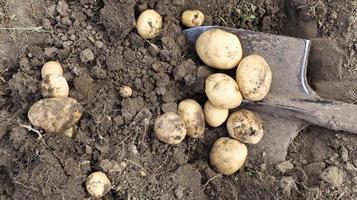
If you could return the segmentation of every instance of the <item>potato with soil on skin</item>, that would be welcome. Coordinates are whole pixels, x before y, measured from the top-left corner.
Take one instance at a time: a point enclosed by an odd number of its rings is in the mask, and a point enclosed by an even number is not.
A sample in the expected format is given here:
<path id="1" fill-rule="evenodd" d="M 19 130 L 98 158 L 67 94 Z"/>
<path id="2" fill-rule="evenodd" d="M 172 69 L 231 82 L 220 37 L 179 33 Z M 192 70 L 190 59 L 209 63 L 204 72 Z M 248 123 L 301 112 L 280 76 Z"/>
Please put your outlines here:
<path id="1" fill-rule="evenodd" d="M 262 138 L 264 134 L 263 126 L 263 122 L 259 116 L 255 113 L 251 111 L 245 109 L 241 109 L 241 110 L 235 112 L 230 115 L 227 122 L 227 130 L 230 136 L 242 142 L 252 144 L 257 144 Z"/>
<path id="2" fill-rule="evenodd" d="M 187 27 L 194 27 L 201 26 L 203 24 L 204 20 L 204 14 L 199 10 L 187 10 L 183 12 L 181 16 L 181 20 L 182 24 L 186 26 Z"/>
<path id="3" fill-rule="evenodd" d="M 40 100 L 31 106 L 28 112 L 28 117 L 30 121 L 33 126 L 38 127 L 49 133 L 55 133 L 62 134 L 66 132 L 70 128 L 74 126 L 79 120 L 81 116 L 81 107 L 79 103 L 75 100 L 71 98 L 67 97 L 61 97 L 57 98 L 49 98 Z"/>
<path id="4" fill-rule="evenodd" d="M 215 106 L 208 100 L 205 104 L 204 107 L 204 116 L 207 123 L 208 124 L 212 127 L 218 127 L 222 125 L 227 119 L 229 114 L 229 110 L 225 108 L 219 108 Z"/>
<path id="5" fill-rule="evenodd" d="M 138 34 L 142 37 L 146 39 L 151 39 L 157 36 L 160 32 L 162 28 L 162 18 L 160 14 L 153 10 L 147 10 L 143 12 L 142 12 L 138 18 L 136 23 L 136 27 Z"/>
<path id="6" fill-rule="evenodd" d="M 105 196 L 106 192 L 107 194 L 111 188 L 111 184 L 109 180 L 106 175 L 102 172 L 95 172 L 91 174 L 90 174 L 87 179 L 86 182 L 86 188 L 89 194 L 94 197 L 96 198 L 100 198 L 104 196 Z"/>
<path id="7" fill-rule="evenodd" d="M 205 92 L 210 102 L 215 106 L 219 108 L 223 108 L 230 109 L 238 107 L 241 103 L 242 99 L 242 96 L 239 90 L 239 88 L 235 80 L 229 76 L 225 74 L 220 73 L 216 73 L 211 75 L 206 79 L 205 86 Z"/>
<path id="8" fill-rule="evenodd" d="M 181 118 L 180 116 L 173 112 L 168 112 L 161 115 L 155 120 L 154 127 L 155 132 L 158 139 L 163 142 L 169 144 L 177 144 L 179 143 L 185 138 L 186 134 L 186 127 L 184 122 Z"/>
<path id="9" fill-rule="evenodd" d="M 56 61 L 48 61 L 50 62 L 46 62 L 43 66 L 41 70 L 41 76 L 43 79 L 46 75 L 51 74 L 63 75 L 63 71 L 62 67 L 60 63 Z"/>
<path id="10" fill-rule="evenodd" d="M 69 93 L 69 88 L 68 84 L 66 80 L 63 76 L 56 74 L 47 74 L 42 81 L 40 86 L 42 95 L 44 98 L 55 97 L 67 97 Z"/>
<path id="11" fill-rule="evenodd" d="M 272 73 L 271 69 L 266 61 L 262 56 L 255 54 L 243 58 L 239 64 L 236 73 L 236 80 L 238 84 L 243 97 L 245 99 L 253 101 L 259 101 L 263 99 L 269 92 L 272 80 Z"/>
<path id="12" fill-rule="evenodd" d="M 187 135 L 193 138 L 197 138 L 203 135 L 204 134 L 205 126 L 205 121 L 203 112 L 201 107 L 199 103 L 198 104 L 195 100 L 189 99 L 180 102 L 178 106 L 178 113 L 179 115 L 185 123 L 185 124 L 187 131 Z"/>
<path id="13" fill-rule="evenodd" d="M 219 173 L 222 174 L 226 175 L 230 175 L 234 173 L 240 169 L 244 164 L 247 156 L 248 151 L 246 146 L 238 141 L 227 137 L 222 137 L 217 140 L 216 141 L 213 146 L 210 153 L 210 163 L 213 169 Z"/>
<path id="14" fill-rule="evenodd" d="M 210 29 L 202 33 L 198 38 L 196 42 L 196 51 L 201 60 L 206 64 L 214 68 L 221 69 L 231 69 L 237 66 L 242 57 L 242 49 L 241 44 L 239 38 L 235 35 L 231 33 L 216 28 L 214 29 Z"/>

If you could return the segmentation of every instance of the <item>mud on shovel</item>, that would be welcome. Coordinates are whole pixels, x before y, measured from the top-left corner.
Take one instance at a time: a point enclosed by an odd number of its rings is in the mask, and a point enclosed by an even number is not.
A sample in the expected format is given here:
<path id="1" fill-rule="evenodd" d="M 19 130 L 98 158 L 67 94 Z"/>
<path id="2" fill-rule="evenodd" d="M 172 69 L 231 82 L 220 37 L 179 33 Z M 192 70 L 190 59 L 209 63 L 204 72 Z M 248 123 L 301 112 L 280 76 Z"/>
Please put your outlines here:
<path id="1" fill-rule="evenodd" d="M 218 28 L 237 35 L 240 39 L 242 44 L 244 56 L 254 53 L 262 55 L 268 61 L 273 73 L 273 79 L 270 91 L 266 98 L 259 102 L 244 101 L 242 106 L 258 112 L 264 121 L 264 136 L 261 142 L 256 145 L 251 145 L 249 149 L 249 162 L 254 163 L 266 162 L 271 164 L 284 161 L 290 144 L 300 131 L 310 125 L 315 125 L 335 130 L 357 133 L 357 105 L 334 101 L 325 100 L 317 95 L 307 83 L 306 74 L 308 58 L 310 47 L 310 41 L 307 40 L 252 31 L 222 27 L 205 26 L 188 29 L 183 32 L 188 43 L 194 46 L 196 40 L 200 34 L 209 29 L 214 28 Z"/>

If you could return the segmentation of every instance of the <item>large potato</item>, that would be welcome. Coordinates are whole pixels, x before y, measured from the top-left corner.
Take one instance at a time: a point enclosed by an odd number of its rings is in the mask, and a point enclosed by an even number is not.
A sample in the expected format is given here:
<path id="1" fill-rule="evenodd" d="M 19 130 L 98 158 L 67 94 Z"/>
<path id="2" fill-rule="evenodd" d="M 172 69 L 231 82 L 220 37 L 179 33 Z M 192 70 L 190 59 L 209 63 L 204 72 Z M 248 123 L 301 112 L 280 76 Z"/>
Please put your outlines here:
<path id="1" fill-rule="evenodd" d="M 86 188 L 89 194 L 96 198 L 100 198 L 104 196 L 107 192 L 109 192 L 111 188 L 111 184 L 109 180 L 106 175 L 102 172 L 95 172 L 91 174 L 90 174 L 87 179 L 86 182 Z"/>
<path id="2" fill-rule="evenodd" d="M 150 39 L 155 37 L 160 33 L 162 26 L 162 18 L 160 15 L 160 14 L 153 10 L 147 10 L 143 12 L 142 12 L 138 18 L 136 23 L 136 27 L 138 34 L 142 37 L 146 39 Z"/>
<path id="3" fill-rule="evenodd" d="M 62 67 L 60 63 L 56 61 L 48 61 L 50 62 L 46 62 L 43 66 L 41 70 L 41 76 L 43 79 L 46 75 L 50 74 L 54 74 L 63 75 L 63 71 Z"/>
<path id="4" fill-rule="evenodd" d="M 179 143 L 185 138 L 186 134 L 186 129 L 184 121 L 180 118 L 180 116 L 173 112 L 168 112 L 163 114 L 156 119 L 154 124 L 154 128 L 157 138 L 161 141 L 168 144 L 177 144 Z"/>
<path id="5" fill-rule="evenodd" d="M 187 131 L 187 135 L 194 138 L 198 138 L 204 134 L 205 126 L 205 121 L 203 112 L 201 106 L 196 101 L 191 99 L 186 99 L 188 100 L 181 101 L 178 106 L 178 113 L 185 123 L 185 124 Z"/>
<path id="6" fill-rule="evenodd" d="M 210 75 L 206 80 L 205 85 L 205 91 L 208 98 L 213 105 L 219 108 L 223 108 L 230 109 L 238 107 L 241 103 L 242 99 L 242 96 L 239 90 L 239 88 L 237 84 L 234 79 L 229 76 L 225 74 L 219 73 L 218 73 Z"/>
<path id="7" fill-rule="evenodd" d="M 43 99 L 39 101 L 32 105 L 28 112 L 28 117 L 33 126 L 41 128 L 47 132 L 52 133 L 64 133 L 70 128 L 78 122 L 81 116 L 81 107 L 79 103 L 75 100 L 71 98 L 67 97 L 63 97 L 59 98 L 53 98 Z"/>
<path id="8" fill-rule="evenodd" d="M 245 162 L 248 153 L 247 148 L 244 144 L 236 140 L 225 137 L 222 137 L 217 140 L 214 144 L 211 150 L 210 155 L 210 163 L 213 169 L 217 171 L 218 173 L 226 175 L 230 175 L 234 173 L 240 169 L 243 165 Z"/>
<path id="9" fill-rule="evenodd" d="M 231 137 L 239 140 L 240 141 L 245 143 L 256 144 L 262 139 L 264 133 L 263 128 L 263 123 L 260 117 L 255 113 L 245 109 L 241 109 L 241 110 L 235 112 L 230 115 L 227 122 L 227 128 L 228 132 Z"/>
<path id="10" fill-rule="evenodd" d="M 187 10 L 183 12 L 181 16 L 181 20 L 182 24 L 186 26 L 187 27 L 194 27 L 201 26 L 204 21 L 204 14 L 199 10 Z"/>
<path id="11" fill-rule="evenodd" d="M 47 74 L 42 81 L 40 86 L 41 88 L 42 96 L 46 98 L 51 97 L 67 97 L 69 93 L 69 87 L 66 80 L 63 76 L 56 74 Z"/>
<path id="12" fill-rule="evenodd" d="M 263 99 L 268 93 L 271 85 L 272 79 L 272 72 L 268 64 L 264 58 L 259 55 L 254 54 L 246 57 L 242 59 L 238 66 L 236 73 L 236 80 L 238 84 L 243 97 L 245 99 L 253 101 L 259 101 Z"/>
<path id="13" fill-rule="evenodd" d="M 196 49 L 197 53 L 202 61 L 209 66 L 219 69 L 231 69 L 237 66 L 242 57 L 242 49 L 240 41 L 237 36 L 231 33 L 224 31 L 220 29 L 209 29 L 200 35 L 196 42 Z"/>
<path id="14" fill-rule="evenodd" d="M 204 113 L 205 119 L 208 124 L 213 127 L 218 127 L 222 125 L 226 120 L 228 116 L 229 112 L 229 110 L 225 108 L 221 108 L 215 107 L 209 100 L 205 103 L 204 108 Z"/>

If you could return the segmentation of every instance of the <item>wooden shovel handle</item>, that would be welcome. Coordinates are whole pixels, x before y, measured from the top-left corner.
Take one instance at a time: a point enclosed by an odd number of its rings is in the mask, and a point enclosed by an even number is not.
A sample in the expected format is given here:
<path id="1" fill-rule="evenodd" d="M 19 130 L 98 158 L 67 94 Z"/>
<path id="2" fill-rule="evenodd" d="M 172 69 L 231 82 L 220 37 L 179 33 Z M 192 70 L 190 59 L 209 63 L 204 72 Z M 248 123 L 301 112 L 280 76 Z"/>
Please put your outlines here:
<path id="1" fill-rule="evenodd" d="M 283 100 L 285 99 L 274 100 L 274 103 L 270 103 L 269 101 L 253 102 L 244 102 L 243 105 L 253 110 L 255 110 L 268 113 L 282 117 L 295 119 L 299 119 L 309 124 L 320 126 L 335 130 L 341 131 L 345 131 L 357 134 L 357 105 L 334 101 L 325 100 L 320 98 L 316 99 L 293 99 Z"/>

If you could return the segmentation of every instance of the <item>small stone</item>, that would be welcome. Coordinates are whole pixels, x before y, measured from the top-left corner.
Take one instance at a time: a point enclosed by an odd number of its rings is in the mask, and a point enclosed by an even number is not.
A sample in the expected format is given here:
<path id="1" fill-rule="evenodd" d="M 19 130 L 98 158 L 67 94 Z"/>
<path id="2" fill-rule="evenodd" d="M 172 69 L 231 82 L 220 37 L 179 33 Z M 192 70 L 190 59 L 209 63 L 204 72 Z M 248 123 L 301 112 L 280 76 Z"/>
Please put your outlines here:
<path id="1" fill-rule="evenodd" d="M 86 50 L 82 50 L 80 53 L 80 58 L 82 63 L 86 63 L 90 61 L 93 61 L 95 57 L 94 56 L 94 55 L 90 49 L 84 49 Z"/>
<path id="2" fill-rule="evenodd" d="M 340 169 L 334 166 L 327 168 L 320 176 L 321 179 L 327 182 L 336 187 L 338 187 L 342 185 L 344 177 L 343 171 Z"/>
<path id="3" fill-rule="evenodd" d="M 65 2 L 67 1 L 62 1 L 64 0 L 60 1 L 59 1 L 57 5 L 57 9 L 56 9 L 58 13 L 62 16 L 68 16 L 68 11 L 69 7 L 67 3 Z"/>
<path id="4" fill-rule="evenodd" d="M 281 189 L 283 189 L 284 196 L 285 195 L 289 197 L 290 196 L 292 191 L 297 191 L 297 189 L 298 189 L 294 179 L 291 177 L 282 177 L 282 179 L 280 181 L 280 185 Z"/>
<path id="5" fill-rule="evenodd" d="M 346 162 L 348 161 L 348 151 L 343 145 L 340 149 L 340 154 L 343 161 Z"/>
<path id="6" fill-rule="evenodd" d="M 276 166 L 276 168 L 279 172 L 284 173 L 289 170 L 293 169 L 294 168 L 293 164 L 289 161 L 283 161 L 285 162 L 278 163 Z"/>
<path id="7" fill-rule="evenodd" d="M 99 41 L 96 41 L 95 44 L 96 47 L 100 49 L 104 47 L 104 46 L 103 42 Z"/>
<path id="8" fill-rule="evenodd" d="M 338 17 L 337 12 L 333 11 L 330 16 L 332 20 L 333 19 L 337 19 Z"/>
<path id="9" fill-rule="evenodd" d="M 133 92 L 131 88 L 128 86 L 124 86 L 126 85 L 122 86 L 119 88 L 119 92 L 121 96 L 121 97 L 126 98 L 131 97 Z"/>
<path id="10" fill-rule="evenodd" d="M 71 46 L 73 42 L 71 41 L 66 41 L 62 43 L 62 46 L 65 48 L 67 48 Z"/>
<path id="11" fill-rule="evenodd" d="M 47 57 L 50 58 L 54 57 L 58 52 L 58 49 L 54 47 L 49 47 L 51 48 L 45 48 L 45 51 L 44 52 Z"/>
<path id="12" fill-rule="evenodd" d="M 65 16 L 67 17 L 63 17 L 61 20 L 62 24 L 69 26 L 72 25 L 72 22 L 69 17 Z"/>
<path id="13" fill-rule="evenodd" d="M 145 171 L 141 170 L 140 172 L 140 176 L 145 177 L 147 176 L 147 173 Z"/>
<path id="14" fill-rule="evenodd" d="M 178 186 L 178 187 L 175 191 L 175 196 L 179 199 L 183 197 L 184 195 L 184 188 L 182 186 Z"/>
<path id="15" fill-rule="evenodd" d="M 317 163 L 312 163 L 305 166 L 304 169 L 305 172 L 307 176 L 312 178 L 315 177 L 319 176 L 323 171 L 325 167 L 325 163 L 323 162 L 315 162 Z"/>
<path id="16" fill-rule="evenodd" d="M 85 149 L 86 154 L 92 154 L 92 146 L 91 148 L 88 144 L 87 146 L 86 144 Z"/>
<path id="17" fill-rule="evenodd" d="M 347 162 L 346 165 L 346 169 L 349 171 L 357 171 L 357 168 L 354 167 L 353 164 L 352 164 L 349 162 Z"/>
<path id="18" fill-rule="evenodd" d="M 263 171 L 265 171 L 267 168 L 267 163 L 262 163 L 260 166 L 260 170 Z"/>

